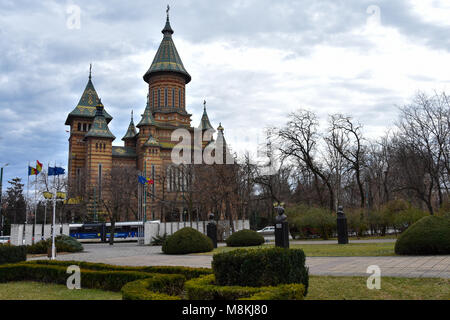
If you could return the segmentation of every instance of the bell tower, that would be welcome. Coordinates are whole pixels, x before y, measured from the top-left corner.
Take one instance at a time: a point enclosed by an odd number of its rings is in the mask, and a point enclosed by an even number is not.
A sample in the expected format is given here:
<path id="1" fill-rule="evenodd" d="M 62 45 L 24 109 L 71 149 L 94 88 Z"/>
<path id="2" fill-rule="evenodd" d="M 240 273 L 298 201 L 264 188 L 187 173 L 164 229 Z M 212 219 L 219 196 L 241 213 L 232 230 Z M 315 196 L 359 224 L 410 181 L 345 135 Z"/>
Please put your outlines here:
<path id="1" fill-rule="evenodd" d="M 191 81 L 191 77 L 185 68 L 178 53 L 172 38 L 173 30 L 171 27 L 169 17 L 169 7 L 168 5 L 166 23 L 162 31 L 163 38 L 151 65 L 143 77 L 144 81 L 148 83 L 148 104 L 153 116 L 157 122 L 164 122 L 170 125 L 181 126 L 190 126 L 190 114 L 186 112 L 185 90 L 186 84 Z"/>

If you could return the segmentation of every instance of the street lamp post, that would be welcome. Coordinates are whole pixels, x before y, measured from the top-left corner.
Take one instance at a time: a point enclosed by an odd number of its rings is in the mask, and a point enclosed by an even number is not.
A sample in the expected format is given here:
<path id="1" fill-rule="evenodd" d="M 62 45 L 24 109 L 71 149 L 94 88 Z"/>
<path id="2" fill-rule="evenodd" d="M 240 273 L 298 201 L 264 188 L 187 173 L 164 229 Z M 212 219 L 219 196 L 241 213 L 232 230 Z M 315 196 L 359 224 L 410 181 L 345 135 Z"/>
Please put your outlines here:
<path id="1" fill-rule="evenodd" d="M 3 236 L 4 230 L 4 219 L 2 209 L 2 187 L 3 173 L 3 169 L 8 166 L 8 163 L 4 165 L 0 168 L 0 212 L 1 232 L 1 236 Z"/>
<path id="2" fill-rule="evenodd" d="M 65 194 L 61 192 L 58 192 L 55 190 L 54 194 L 53 194 L 49 192 L 44 192 L 44 196 L 46 200 L 50 200 L 50 198 L 53 202 L 53 209 L 52 230 L 52 244 L 51 255 L 51 259 L 54 260 L 56 256 L 55 236 L 56 228 L 56 201 L 64 201 L 65 197 Z"/>

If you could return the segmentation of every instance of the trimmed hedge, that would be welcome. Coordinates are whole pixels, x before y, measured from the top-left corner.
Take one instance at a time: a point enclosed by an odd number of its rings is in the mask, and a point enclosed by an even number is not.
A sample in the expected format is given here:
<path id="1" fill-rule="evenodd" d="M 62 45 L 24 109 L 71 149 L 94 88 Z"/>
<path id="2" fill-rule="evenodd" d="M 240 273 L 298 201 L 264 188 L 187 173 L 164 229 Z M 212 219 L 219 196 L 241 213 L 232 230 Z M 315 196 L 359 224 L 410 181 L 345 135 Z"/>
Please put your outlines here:
<path id="1" fill-rule="evenodd" d="M 445 217 L 433 216 L 426 216 L 412 225 L 401 234 L 395 244 L 395 253 L 401 255 L 419 255 L 450 254 L 450 219 Z"/>
<path id="2" fill-rule="evenodd" d="M 102 271 L 128 271 L 149 273 L 166 274 L 176 274 L 183 275 L 187 280 L 194 278 L 204 275 L 211 274 L 212 270 L 208 268 L 194 268 L 190 267 L 168 266 L 151 266 L 139 267 L 111 265 L 102 263 L 95 263 L 79 261 L 70 261 L 48 260 L 32 260 L 25 263 L 28 264 L 34 264 L 43 265 L 58 266 L 67 267 L 71 265 L 76 265 L 80 267 L 80 269 Z"/>
<path id="3" fill-rule="evenodd" d="M 14 263 L 26 260 L 26 256 L 27 252 L 25 246 L 15 246 L 8 244 L 0 244 L 0 266 L 1 264 L 10 263 Z"/>
<path id="4" fill-rule="evenodd" d="M 198 231 L 190 227 L 186 227 L 179 230 L 172 235 L 163 243 L 162 250 L 165 254 L 182 254 L 202 252 L 208 252 L 213 250 L 213 244 L 211 239 Z"/>
<path id="5" fill-rule="evenodd" d="M 14 281 L 34 281 L 61 284 L 65 284 L 69 275 L 66 273 L 67 268 L 62 266 L 42 265 L 36 264 L 21 263 L 17 264 L 9 264 L 0 266 L 0 283 Z M 154 274 L 142 272 L 126 271 L 98 271 L 81 269 L 81 284 L 82 288 L 91 288 L 112 291 L 119 291 L 126 283 L 140 279 L 148 278 L 154 276 Z"/>
<path id="6" fill-rule="evenodd" d="M 185 287 L 187 299 L 192 300 L 270 300 L 303 300 L 305 293 L 305 288 L 303 284 L 295 284 L 281 285 L 273 287 L 268 286 L 260 287 L 230 286 L 220 286 L 215 284 L 215 279 L 214 275 L 207 275 L 199 278 L 190 280 L 185 283 Z"/>
<path id="7" fill-rule="evenodd" d="M 60 235 L 55 237 L 55 244 L 57 252 L 79 252 L 83 251 L 83 247 L 80 242 L 78 242 L 75 238 L 65 235 Z M 52 247 L 52 238 L 47 239 L 39 241 L 32 245 L 27 245 L 27 253 L 32 254 L 45 254 L 49 251 L 47 250 Z"/>
<path id="8" fill-rule="evenodd" d="M 226 241 L 227 246 L 232 247 L 258 246 L 259 245 L 263 244 L 265 241 L 264 237 L 260 234 L 255 231 L 246 229 L 242 230 L 234 233 L 227 238 Z"/>
<path id="9" fill-rule="evenodd" d="M 183 275 L 175 274 L 158 274 L 150 278 L 131 282 L 124 285 L 121 290 L 123 300 L 181 300 L 181 295 L 183 294 L 184 284 L 186 279 Z"/>
<path id="10" fill-rule="evenodd" d="M 270 249 L 239 249 L 228 252 L 220 253 L 213 256 L 212 266 L 217 285 L 228 286 L 238 285 L 254 287 L 269 286 L 275 286 L 281 284 L 291 284 L 296 283 L 303 284 L 305 288 L 305 296 L 307 293 L 309 278 L 308 269 L 305 265 L 305 253 L 300 249 L 268 248 Z"/>

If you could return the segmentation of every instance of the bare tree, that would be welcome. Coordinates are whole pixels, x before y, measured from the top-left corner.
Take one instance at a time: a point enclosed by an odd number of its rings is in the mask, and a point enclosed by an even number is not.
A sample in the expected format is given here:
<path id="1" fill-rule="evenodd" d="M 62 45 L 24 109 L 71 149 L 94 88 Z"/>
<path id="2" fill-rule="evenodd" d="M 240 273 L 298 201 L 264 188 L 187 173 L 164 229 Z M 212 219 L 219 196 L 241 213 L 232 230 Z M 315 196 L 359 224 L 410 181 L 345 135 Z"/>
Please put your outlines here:
<path id="1" fill-rule="evenodd" d="M 323 164 L 320 160 L 318 154 L 318 144 L 320 139 L 320 135 L 318 131 L 319 124 L 316 115 L 312 112 L 305 110 L 300 110 L 290 114 L 288 123 L 282 128 L 278 130 L 277 135 L 279 143 L 279 150 L 283 159 L 292 159 L 297 161 L 302 164 L 311 171 L 316 181 L 320 180 L 327 187 L 329 196 L 329 208 L 333 211 L 334 203 L 334 191 L 330 172 L 325 171 Z M 318 188 L 318 193 L 321 193 Z"/>
<path id="2" fill-rule="evenodd" d="M 116 222 L 120 221 L 124 213 L 132 204 L 133 195 L 134 195 L 137 188 L 137 172 L 135 168 L 125 167 L 113 167 L 110 171 L 105 173 L 103 188 L 103 193 L 101 198 L 101 202 L 105 209 L 108 215 L 108 218 L 111 224 L 109 244 L 113 245 L 114 241 L 115 225 Z"/>
<path id="3" fill-rule="evenodd" d="M 360 206 L 362 209 L 365 205 L 365 195 L 361 176 L 364 166 L 364 154 L 365 148 L 363 144 L 362 129 L 361 125 L 352 121 L 351 117 L 347 117 L 341 114 L 337 114 L 330 117 L 330 122 L 329 135 L 326 139 L 342 157 L 348 162 L 349 166 L 354 172 L 357 185 L 360 195 Z"/>

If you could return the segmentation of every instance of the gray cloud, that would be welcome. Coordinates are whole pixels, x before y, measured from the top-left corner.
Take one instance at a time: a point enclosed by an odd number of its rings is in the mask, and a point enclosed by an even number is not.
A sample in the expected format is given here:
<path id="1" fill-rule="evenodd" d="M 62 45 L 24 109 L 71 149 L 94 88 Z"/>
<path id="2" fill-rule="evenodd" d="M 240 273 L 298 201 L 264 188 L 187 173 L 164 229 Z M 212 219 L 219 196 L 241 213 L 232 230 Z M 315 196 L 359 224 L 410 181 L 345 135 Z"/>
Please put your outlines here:
<path id="1" fill-rule="evenodd" d="M 126 130 L 132 108 L 137 121 L 145 106 L 146 86 L 142 77 L 152 60 L 162 36 L 160 32 L 164 24 L 166 1 L 77 1 L 60 2 L 50 1 L 3 0 L 0 7 L 0 163 L 10 162 L 10 166 L 5 171 L 6 180 L 18 175 L 26 180 L 26 162 L 38 159 L 45 164 L 55 161 L 60 165 L 66 165 L 68 147 L 65 120 L 68 113 L 75 107 L 86 84 L 89 64 L 93 62 L 93 78 L 94 84 L 108 111 L 114 117 L 110 127 L 117 138 L 114 144 L 118 144 Z M 207 65 L 193 57 L 189 58 L 177 47 L 188 71 L 192 70 L 193 81 L 188 85 L 188 109 L 193 115 L 193 125 L 197 127 L 202 111 L 202 101 L 206 97 L 210 119 L 216 128 L 221 121 L 230 140 L 244 131 L 248 140 L 267 125 L 283 123 L 288 112 L 303 106 L 316 110 L 324 117 L 331 112 L 350 112 L 368 127 L 381 128 L 386 125 L 386 120 L 395 118 L 396 111 L 393 105 L 403 103 L 404 97 L 393 88 L 387 88 L 381 83 L 372 83 L 373 75 L 370 69 L 364 70 L 354 77 L 330 77 L 326 79 L 317 79 L 298 70 L 289 72 L 273 70 L 264 65 L 258 70 L 248 70 L 232 65 L 223 68 L 221 61 Z M 368 16 L 366 9 L 373 1 L 338 1 L 334 0 L 276 1 L 263 0 L 231 1 L 190 0 L 173 3 L 170 13 L 175 42 L 192 47 L 219 42 L 225 43 L 231 48 L 267 48 L 287 53 L 280 60 L 285 63 L 312 56 L 316 47 L 321 45 L 349 49 L 361 55 L 376 49 L 376 43 L 354 31 L 364 27 Z M 406 37 L 429 48 L 449 51 L 448 27 L 427 22 L 411 10 L 407 1 L 386 1 L 378 1 L 381 11 L 381 23 L 398 31 Z M 81 10 L 81 29 L 75 30 L 66 28 L 67 4 L 77 4 Z M 348 98 L 359 94 L 373 98 L 370 104 Z M 420 82 L 434 79 L 426 75 L 411 74 L 411 79 Z M 135 60 L 136 56 L 146 56 L 145 62 Z"/>

